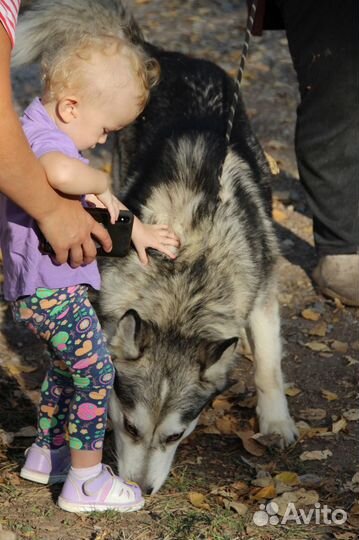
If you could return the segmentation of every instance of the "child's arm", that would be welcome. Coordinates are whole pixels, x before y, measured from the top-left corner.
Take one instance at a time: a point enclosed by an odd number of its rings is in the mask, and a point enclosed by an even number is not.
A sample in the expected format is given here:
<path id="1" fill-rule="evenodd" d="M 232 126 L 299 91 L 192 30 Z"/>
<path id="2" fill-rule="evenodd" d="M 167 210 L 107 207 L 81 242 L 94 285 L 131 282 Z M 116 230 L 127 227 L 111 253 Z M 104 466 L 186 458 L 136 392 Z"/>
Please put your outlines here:
<path id="1" fill-rule="evenodd" d="M 52 187 L 65 194 L 76 195 L 80 195 L 92 193 L 96 194 L 100 194 L 106 191 L 109 187 L 109 178 L 107 174 L 102 171 L 97 170 L 85 164 L 78 159 L 69 157 L 59 152 L 50 152 L 41 156 L 40 160 L 47 174 L 48 181 Z"/>
<path id="2" fill-rule="evenodd" d="M 105 172 L 95 169 L 75 158 L 71 158 L 59 152 L 50 152 L 43 155 L 40 160 L 46 172 L 50 185 L 64 194 L 73 195 L 95 194 L 102 203 L 103 203 L 110 213 L 112 223 L 115 223 L 118 217 L 120 209 L 119 202 L 110 189 L 111 179 Z"/>

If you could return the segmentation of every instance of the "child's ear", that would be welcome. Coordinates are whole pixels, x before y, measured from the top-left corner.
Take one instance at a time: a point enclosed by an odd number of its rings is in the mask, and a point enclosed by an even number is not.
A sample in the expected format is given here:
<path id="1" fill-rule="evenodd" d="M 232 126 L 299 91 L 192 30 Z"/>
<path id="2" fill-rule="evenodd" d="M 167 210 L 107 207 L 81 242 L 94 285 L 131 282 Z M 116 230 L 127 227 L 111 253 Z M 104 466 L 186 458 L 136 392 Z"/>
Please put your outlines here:
<path id="1" fill-rule="evenodd" d="M 66 98 L 61 98 L 57 104 L 57 114 L 61 121 L 67 124 L 69 123 L 78 117 L 78 99 L 71 97 L 64 97 Z"/>

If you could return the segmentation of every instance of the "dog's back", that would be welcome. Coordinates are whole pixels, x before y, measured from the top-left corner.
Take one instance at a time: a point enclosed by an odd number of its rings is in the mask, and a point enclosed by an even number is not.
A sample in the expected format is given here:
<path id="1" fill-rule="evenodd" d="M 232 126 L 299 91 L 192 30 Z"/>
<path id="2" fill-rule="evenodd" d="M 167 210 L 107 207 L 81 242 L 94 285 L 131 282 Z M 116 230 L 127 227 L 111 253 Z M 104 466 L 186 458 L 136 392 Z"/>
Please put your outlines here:
<path id="1" fill-rule="evenodd" d="M 152 55 L 158 58 L 162 72 L 162 80 L 151 96 L 151 101 L 136 124 L 119 133 L 121 159 L 127 165 L 121 170 L 122 180 L 127 183 L 123 201 L 147 223 L 168 223 L 180 237 L 181 243 L 175 263 L 153 253 L 148 269 L 140 267 L 135 252 L 124 261 L 113 262 L 104 269 L 102 304 L 105 315 L 114 301 L 113 280 L 117 275 L 122 283 L 115 302 L 123 313 L 132 306 L 143 318 L 153 320 L 161 327 L 178 326 L 185 335 L 201 335 L 208 338 L 230 337 L 237 334 L 239 326 L 244 324 L 252 304 L 260 289 L 270 279 L 277 252 L 276 244 L 266 209 L 264 194 L 267 170 L 258 145 L 251 132 L 241 100 L 238 107 L 230 149 L 226 148 L 224 136 L 227 116 L 233 89 L 232 80 L 217 66 L 209 62 L 151 48 Z M 138 291 L 138 298 L 134 304 L 133 291 Z M 150 297 L 140 293 L 151 289 Z"/>

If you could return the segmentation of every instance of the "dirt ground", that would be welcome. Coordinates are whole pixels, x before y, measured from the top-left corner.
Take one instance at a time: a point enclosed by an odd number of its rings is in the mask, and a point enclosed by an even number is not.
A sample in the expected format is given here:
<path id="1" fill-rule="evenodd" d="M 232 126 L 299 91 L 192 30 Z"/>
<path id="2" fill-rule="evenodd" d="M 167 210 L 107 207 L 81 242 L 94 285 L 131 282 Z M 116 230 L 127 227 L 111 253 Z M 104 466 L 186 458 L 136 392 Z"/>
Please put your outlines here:
<path id="1" fill-rule="evenodd" d="M 19 479 L 18 473 L 24 459 L 23 452 L 33 439 L 39 389 L 47 361 L 41 345 L 25 332 L 14 326 L 6 305 L 0 297 L 0 518 L 0 540 L 12 539 L 3 531 L 12 531 L 16 539 L 53 540 L 231 540 L 322 539 L 355 540 L 359 524 L 359 410 L 358 406 L 359 310 L 322 298 L 314 289 L 309 276 L 317 260 L 313 246 L 311 219 L 297 174 L 293 148 L 297 88 L 284 33 L 272 32 L 252 41 L 243 84 L 243 96 L 256 133 L 265 149 L 278 163 L 282 173 L 273 177 L 274 216 L 283 254 L 279 269 L 284 350 L 283 367 L 286 377 L 289 406 L 301 432 L 299 442 L 284 450 L 278 450 L 269 437 L 256 442 L 251 436 L 256 430 L 254 389 L 250 351 L 245 351 L 238 372 L 238 383 L 204 413 L 198 428 L 180 447 L 169 479 L 157 495 L 146 499 L 145 510 L 133 514 L 120 516 L 110 512 L 102 515 L 79 516 L 62 512 L 54 505 L 60 488 L 35 485 Z M 241 45 L 244 34 L 245 6 L 240 0 L 137 0 L 132 7 L 149 40 L 161 46 L 212 60 L 234 75 L 239 63 Z M 20 112 L 39 91 L 37 67 L 31 67 L 14 74 L 15 99 Z M 307 514 L 312 510 L 312 517 L 306 525 L 303 516 L 282 521 L 288 501 Z M 91 157 L 92 164 L 106 168 L 111 160 L 109 148 L 97 150 Z M 324 518 L 320 512 L 325 506 L 346 512 L 346 523 L 338 524 L 344 512 Z M 109 430 L 107 441 L 107 462 L 114 465 L 113 440 Z M 266 506 L 272 500 L 277 506 Z"/>

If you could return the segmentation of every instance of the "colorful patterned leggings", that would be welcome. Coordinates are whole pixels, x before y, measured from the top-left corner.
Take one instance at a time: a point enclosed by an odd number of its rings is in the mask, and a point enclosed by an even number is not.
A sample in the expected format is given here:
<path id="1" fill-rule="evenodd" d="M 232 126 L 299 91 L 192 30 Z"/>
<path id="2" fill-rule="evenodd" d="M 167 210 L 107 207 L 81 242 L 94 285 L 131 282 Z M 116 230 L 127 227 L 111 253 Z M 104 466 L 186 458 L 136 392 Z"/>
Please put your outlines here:
<path id="1" fill-rule="evenodd" d="M 37 445 L 50 448 L 59 448 L 68 439 L 71 448 L 82 450 L 97 450 L 102 448 L 107 418 L 108 401 L 114 378 L 114 369 L 106 343 L 105 337 L 95 312 L 88 298 L 87 287 L 78 285 L 69 288 L 53 289 L 38 288 L 33 296 L 29 296 L 12 303 L 12 309 L 15 321 L 23 323 L 37 336 L 47 344 L 50 360 L 50 366 L 41 389 L 41 399 L 39 407 Z"/>

